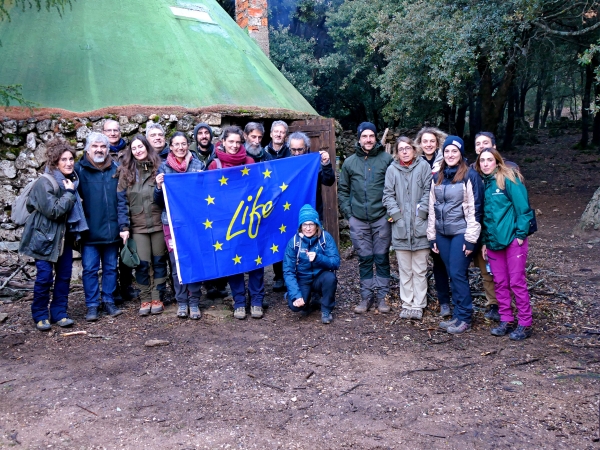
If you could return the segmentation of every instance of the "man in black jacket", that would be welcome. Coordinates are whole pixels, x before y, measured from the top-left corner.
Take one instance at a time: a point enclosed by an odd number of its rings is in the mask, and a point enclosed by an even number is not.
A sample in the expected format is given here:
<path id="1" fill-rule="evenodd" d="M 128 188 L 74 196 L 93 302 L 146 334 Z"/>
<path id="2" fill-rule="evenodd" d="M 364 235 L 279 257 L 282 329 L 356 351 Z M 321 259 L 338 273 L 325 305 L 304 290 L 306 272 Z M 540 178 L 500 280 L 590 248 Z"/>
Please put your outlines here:
<path id="1" fill-rule="evenodd" d="M 189 147 L 189 151 L 198 159 L 204 163 L 207 168 L 216 157 L 215 149 L 212 142 L 213 138 L 213 132 L 211 127 L 206 123 L 198 123 L 195 127 L 193 133 L 193 141 Z"/>
<path id="2" fill-rule="evenodd" d="M 117 165 L 108 154 L 109 150 L 109 140 L 104 134 L 93 132 L 87 137 L 84 156 L 76 165 L 75 169 L 80 180 L 78 190 L 81 197 L 85 216 L 90 230 L 84 233 L 82 241 L 82 261 L 83 269 L 82 278 L 87 309 L 86 320 L 92 322 L 98 320 L 98 310 L 100 306 L 100 290 L 98 272 L 102 264 L 102 289 L 101 298 L 107 313 L 114 318 L 123 312 L 115 306 L 113 294 L 116 288 L 118 251 L 120 240 L 117 213 L 117 186 L 118 180 L 115 176 Z"/>

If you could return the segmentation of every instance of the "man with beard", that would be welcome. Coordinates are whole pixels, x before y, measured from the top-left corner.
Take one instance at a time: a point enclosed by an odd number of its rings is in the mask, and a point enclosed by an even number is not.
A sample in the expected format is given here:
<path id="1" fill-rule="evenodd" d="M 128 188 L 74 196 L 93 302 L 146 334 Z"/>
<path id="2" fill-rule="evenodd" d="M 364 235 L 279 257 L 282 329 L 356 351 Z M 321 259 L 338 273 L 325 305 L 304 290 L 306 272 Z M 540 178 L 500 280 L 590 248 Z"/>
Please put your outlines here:
<path id="1" fill-rule="evenodd" d="M 151 146 L 153 147 L 163 161 L 166 159 L 170 151 L 168 144 L 166 144 L 165 131 L 163 127 L 159 123 L 151 122 L 147 125 L 146 132 L 146 137 Z"/>
<path id="2" fill-rule="evenodd" d="M 118 163 L 122 155 L 122 151 L 124 150 L 127 145 L 127 141 L 121 137 L 120 123 L 116 121 L 111 119 L 109 119 L 104 122 L 103 129 L 103 134 L 106 135 L 109 141 L 109 153 L 113 160 Z"/>
<path id="3" fill-rule="evenodd" d="M 207 123 L 200 123 L 195 126 L 193 133 L 193 141 L 190 145 L 189 150 L 195 157 L 204 163 L 207 168 L 216 156 L 215 149 L 212 142 L 213 136 L 212 128 Z"/>
<path id="4" fill-rule="evenodd" d="M 247 155 L 253 158 L 256 163 L 272 160 L 274 158 L 260 145 L 264 134 L 264 128 L 262 124 L 255 122 L 250 122 L 245 126 L 244 131 L 245 147 Z"/>
<path id="5" fill-rule="evenodd" d="M 85 216 L 89 229 L 83 236 L 81 253 L 83 270 L 82 277 L 87 310 L 86 321 L 97 321 L 101 297 L 106 313 L 113 318 L 123 313 L 115 306 L 113 294 L 116 290 L 117 278 L 117 264 L 120 239 L 117 212 L 117 186 L 118 180 L 115 176 L 118 165 L 109 156 L 109 140 L 104 134 L 93 132 L 87 137 L 84 155 L 74 168 L 80 180 L 78 190 L 81 197 Z M 100 293 L 98 273 L 102 265 L 102 292 Z"/>

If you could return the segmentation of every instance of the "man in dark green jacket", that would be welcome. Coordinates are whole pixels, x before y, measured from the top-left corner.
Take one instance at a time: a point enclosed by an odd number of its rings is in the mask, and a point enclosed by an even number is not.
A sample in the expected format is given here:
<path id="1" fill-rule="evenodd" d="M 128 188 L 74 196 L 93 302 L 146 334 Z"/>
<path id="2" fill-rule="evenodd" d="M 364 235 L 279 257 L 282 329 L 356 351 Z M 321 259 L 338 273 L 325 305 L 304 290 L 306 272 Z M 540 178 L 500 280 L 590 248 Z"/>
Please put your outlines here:
<path id="1" fill-rule="evenodd" d="M 357 313 L 365 313 L 377 298 L 379 312 L 388 313 L 390 309 L 385 300 L 389 290 L 390 269 L 389 252 L 391 240 L 391 229 L 386 210 L 382 203 L 383 191 L 386 171 L 393 159 L 377 141 L 375 125 L 364 121 L 358 128 L 358 141 L 355 146 L 355 154 L 346 159 L 342 167 L 338 187 L 338 197 L 340 210 L 349 223 L 352 243 L 359 257 L 359 262 L 361 293 L 361 303 L 353 310 Z M 374 274 L 373 264 L 376 270 Z"/>

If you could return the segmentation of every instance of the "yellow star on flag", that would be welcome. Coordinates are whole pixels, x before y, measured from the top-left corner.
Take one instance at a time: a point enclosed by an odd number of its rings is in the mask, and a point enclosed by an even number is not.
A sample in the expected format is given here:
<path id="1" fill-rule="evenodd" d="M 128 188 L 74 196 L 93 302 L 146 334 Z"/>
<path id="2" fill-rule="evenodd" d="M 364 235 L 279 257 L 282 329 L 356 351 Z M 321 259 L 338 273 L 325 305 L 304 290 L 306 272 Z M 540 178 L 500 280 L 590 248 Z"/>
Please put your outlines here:
<path id="1" fill-rule="evenodd" d="M 278 246 L 274 244 L 273 244 L 270 249 L 274 252 L 272 253 L 278 252 Z"/>
<path id="2" fill-rule="evenodd" d="M 280 232 L 282 233 L 286 232 L 286 227 L 283 223 L 281 227 L 279 227 Z"/>
<path id="3" fill-rule="evenodd" d="M 222 248 L 223 244 L 218 242 L 217 240 L 215 244 L 213 244 L 213 247 L 215 247 L 215 251 L 222 250 Z"/>
<path id="4" fill-rule="evenodd" d="M 223 185 L 227 185 L 228 178 L 227 178 L 223 176 L 219 179 L 219 180 L 221 184 L 221 186 Z"/>
<path id="5" fill-rule="evenodd" d="M 249 175 L 250 168 L 246 167 L 245 167 L 240 171 L 242 172 L 242 176 L 247 175 Z"/>
<path id="6" fill-rule="evenodd" d="M 263 171 L 264 178 L 270 178 L 270 176 L 272 172 L 268 169 L 266 169 L 264 173 Z"/>
<path id="7" fill-rule="evenodd" d="M 283 193 L 288 187 L 288 184 L 287 186 L 284 182 L 281 186 L 279 186 Z"/>
<path id="8" fill-rule="evenodd" d="M 241 264 L 241 259 L 242 257 L 237 255 L 236 253 L 236 255 L 233 259 L 234 263 L 234 265 L 237 264 Z"/>
<path id="9" fill-rule="evenodd" d="M 290 203 L 286 201 L 286 203 L 282 206 L 284 206 L 284 210 L 289 210 L 291 206 L 291 204 Z"/>
<path id="10" fill-rule="evenodd" d="M 205 227 L 205 229 L 212 228 L 212 223 L 214 222 L 212 222 L 207 219 L 206 220 L 203 224 Z"/>
<path id="11" fill-rule="evenodd" d="M 207 205 L 214 204 L 215 204 L 214 199 L 215 201 L 215 198 L 210 196 L 209 194 L 208 197 L 204 200 L 207 201 Z"/>
<path id="12" fill-rule="evenodd" d="M 262 265 L 262 259 L 259 255 L 254 261 L 258 264 L 256 265 Z"/>

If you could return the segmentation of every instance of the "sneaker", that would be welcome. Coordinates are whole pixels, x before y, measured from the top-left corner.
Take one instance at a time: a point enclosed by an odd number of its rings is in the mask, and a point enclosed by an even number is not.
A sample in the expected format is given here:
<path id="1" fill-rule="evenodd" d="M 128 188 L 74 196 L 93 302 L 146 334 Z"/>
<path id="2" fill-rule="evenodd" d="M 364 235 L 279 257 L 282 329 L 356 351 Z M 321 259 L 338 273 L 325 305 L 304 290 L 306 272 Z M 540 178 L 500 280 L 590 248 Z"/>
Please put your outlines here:
<path id="1" fill-rule="evenodd" d="M 447 303 L 442 303 L 444 304 L 440 304 L 440 308 L 439 317 L 445 318 L 446 317 L 451 317 L 452 314 L 450 309 L 450 305 Z"/>
<path id="2" fill-rule="evenodd" d="M 333 321 L 333 317 L 331 313 L 332 312 L 322 312 L 322 323 L 325 324 L 329 324 Z"/>
<path id="3" fill-rule="evenodd" d="M 61 327 L 69 327 L 73 325 L 74 323 L 75 322 L 71 319 L 67 317 L 63 318 L 56 322 L 57 325 Z"/>
<path id="4" fill-rule="evenodd" d="M 246 317 L 246 308 L 243 306 L 235 309 L 234 314 L 234 318 L 241 320 L 245 319 Z"/>
<path id="5" fill-rule="evenodd" d="M 122 314 L 123 312 L 122 310 L 116 307 L 114 303 L 104 303 L 104 308 L 107 314 L 112 317 L 116 317 Z"/>
<path id="6" fill-rule="evenodd" d="M 495 327 L 490 330 L 491 334 L 495 336 L 504 336 L 508 333 L 513 331 L 513 326 L 512 322 L 508 322 L 500 321 L 499 326 Z"/>
<path id="7" fill-rule="evenodd" d="M 509 334 L 509 338 L 516 341 L 523 340 L 531 336 L 532 334 L 532 327 L 530 326 L 526 326 L 518 325 L 516 329 L 512 332 Z"/>
<path id="8" fill-rule="evenodd" d="M 202 314 L 199 308 L 199 306 L 190 306 L 189 309 L 189 315 L 190 319 L 195 320 L 199 320 L 202 316 Z"/>
<path id="9" fill-rule="evenodd" d="M 40 331 L 47 331 L 51 329 L 51 325 L 48 319 L 43 319 L 45 320 L 41 320 L 36 323 L 36 328 Z"/>
<path id="10" fill-rule="evenodd" d="M 498 310 L 498 305 L 490 305 L 487 311 L 485 312 L 484 317 L 486 319 L 498 322 L 502 321 Z"/>
<path id="11" fill-rule="evenodd" d="M 414 310 L 410 310 L 410 319 L 417 320 L 422 320 L 423 312 L 421 309 L 412 309 Z"/>
<path id="12" fill-rule="evenodd" d="M 85 320 L 89 322 L 93 322 L 98 320 L 98 307 L 88 307 L 86 317 L 85 315 Z"/>
<path id="13" fill-rule="evenodd" d="M 449 320 L 440 322 L 439 327 L 443 329 L 447 330 L 448 327 L 456 325 L 457 321 L 457 319 L 451 319 Z"/>
<path id="14" fill-rule="evenodd" d="M 402 309 L 399 316 L 402 319 L 410 319 L 411 317 L 411 311 L 408 309 Z"/>
<path id="15" fill-rule="evenodd" d="M 278 279 L 280 280 L 274 280 L 273 287 L 273 291 L 278 292 L 282 292 L 286 290 L 286 287 L 283 279 Z"/>
<path id="16" fill-rule="evenodd" d="M 456 319 L 457 323 L 454 325 L 448 326 L 446 329 L 447 332 L 451 334 L 461 334 L 465 332 L 470 331 L 471 327 L 471 325 L 463 321 L 459 322 Z"/>
<path id="17" fill-rule="evenodd" d="M 164 310 L 164 306 L 162 302 L 158 300 L 153 300 L 151 303 L 151 314 L 159 314 L 163 312 Z"/>
<path id="18" fill-rule="evenodd" d="M 143 302 L 140 307 L 139 311 L 139 315 L 142 316 L 146 316 L 150 314 L 151 312 L 151 302 Z"/>
<path id="19" fill-rule="evenodd" d="M 186 304 L 178 304 L 177 315 L 178 318 L 187 318 L 188 316 L 188 305 Z"/>
<path id="20" fill-rule="evenodd" d="M 251 306 L 251 317 L 257 319 L 259 319 L 263 317 L 263 308 L 259 306 Z"/>

